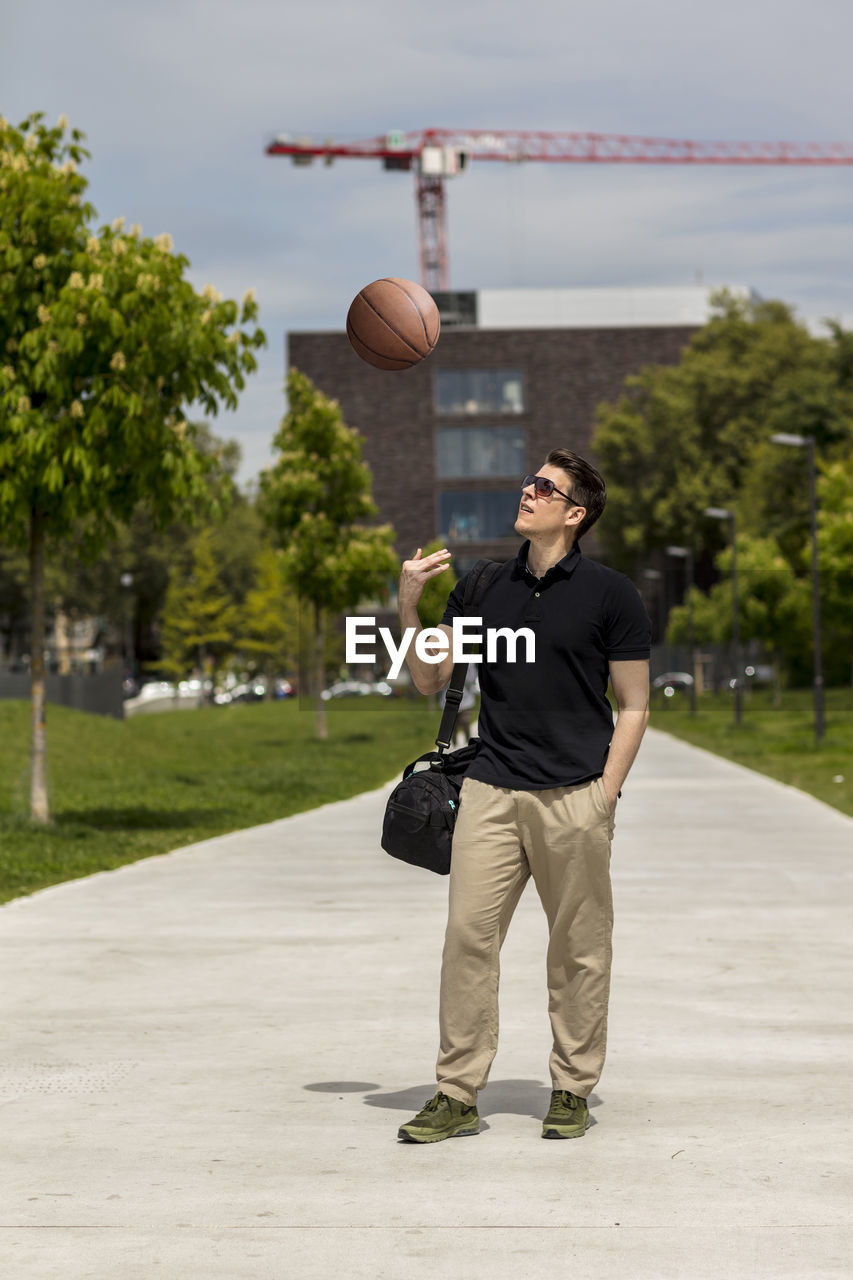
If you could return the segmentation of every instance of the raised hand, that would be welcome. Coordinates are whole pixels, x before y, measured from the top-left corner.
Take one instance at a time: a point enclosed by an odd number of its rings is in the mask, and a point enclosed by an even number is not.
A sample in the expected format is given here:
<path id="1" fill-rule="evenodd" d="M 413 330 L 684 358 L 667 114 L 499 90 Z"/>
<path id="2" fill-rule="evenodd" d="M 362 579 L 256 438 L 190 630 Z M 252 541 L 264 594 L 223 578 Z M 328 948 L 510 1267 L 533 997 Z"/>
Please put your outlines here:
<path id="1" fill-rule="evenodd" d="M 398 597 L 401 608 L 416 606 L 422 594 L 426 582 L 431 578 L 445 571 L 450 566 L 450 551 L 444 548 L 423 558 L 420 546 L 412 558 L 402 563 Z"/>

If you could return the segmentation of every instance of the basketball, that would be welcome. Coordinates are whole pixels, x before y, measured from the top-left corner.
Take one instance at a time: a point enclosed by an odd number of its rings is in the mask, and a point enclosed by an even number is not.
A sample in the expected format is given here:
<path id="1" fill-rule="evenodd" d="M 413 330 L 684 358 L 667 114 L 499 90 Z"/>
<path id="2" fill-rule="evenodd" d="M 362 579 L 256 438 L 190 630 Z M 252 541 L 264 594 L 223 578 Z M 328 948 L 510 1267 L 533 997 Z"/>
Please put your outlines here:
<path id="1" fill-rule="evenodd" d="M 431 295 L 422 286 L 403 278 L 383 278 L 368 284 L 356 296 L 349 309 L 346 326 L 347 336 L 356 354 L 369 364 L 381 370 L 394 371 L 408 369 L 418 364 L 432 352 L 439 338 L 440 320 L 438 309 Z"/>

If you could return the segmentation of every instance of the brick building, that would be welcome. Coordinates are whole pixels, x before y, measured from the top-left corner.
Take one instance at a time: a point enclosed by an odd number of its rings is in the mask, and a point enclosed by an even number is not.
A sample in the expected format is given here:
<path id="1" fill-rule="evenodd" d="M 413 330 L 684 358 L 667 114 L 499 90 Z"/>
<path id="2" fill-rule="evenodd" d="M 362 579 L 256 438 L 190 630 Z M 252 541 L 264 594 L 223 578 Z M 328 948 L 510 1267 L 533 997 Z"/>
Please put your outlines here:
<path id="1" fill-rule="evenodd" d="M 343 332 L 295 332 L 288 334 L 286 362 L 308 375 L 318 388 L 340 402 L 346 422 L 365 435 L 365 455 L 373 474 L 373 494 L 383 520 L 394 525 L 401 558 L 438 535 L 453 552 L 457 570 L 462 572 L 481 555 L 504 560 L 516 553 L 519 540 L 512 528 L 518 506 L 520 477 L 540 466 L 549 449 L 561 444 L 595 460 L 590 444 L 598 404 L 619 396 L 625 378 L 649 363 L 675 363 L 690 336 L 711 314 L 711 289 L 697 288 L 538 290 L 492 290 L 438 296 L 443 331 L 435 351 L 421 366 L 402 372 L 379 372 L 356 358 Z M 586 554 L 597 554 L 593 536 L 583 544 Z"/>

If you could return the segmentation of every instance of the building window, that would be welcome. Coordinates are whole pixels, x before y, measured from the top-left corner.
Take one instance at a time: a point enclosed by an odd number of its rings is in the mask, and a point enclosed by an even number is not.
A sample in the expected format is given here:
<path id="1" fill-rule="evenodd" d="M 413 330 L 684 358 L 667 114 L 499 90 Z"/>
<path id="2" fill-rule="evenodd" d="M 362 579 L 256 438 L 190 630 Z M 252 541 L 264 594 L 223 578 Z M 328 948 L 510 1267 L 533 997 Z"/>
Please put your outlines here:
<path id="1" fill-rule="evenodd" d="M 473 490 L 443 491 L 439 493 L 440 514 L 440 535 L 443 540 L 452 542 L 489 541 L 513 536 L 520 498 L 520 493 L 518 488 L 508 491 L 487 492 Z"/>
<path id="2" fill-rule="evenodd" d="M 522 476 L 525 464 L 524 429 L 518 426 L 441 427 L 437 431 L 437 473 L 440 478 Z"/>
<path id="3" fill-rule="evenodd" d="M 524 410 L 523 382 L 521 370 L 513 368 L 460 370 L 442 369 L 435 370 L 434 381 L 435 408 L 438 414 L 507 414 L 520 413 Z"/>

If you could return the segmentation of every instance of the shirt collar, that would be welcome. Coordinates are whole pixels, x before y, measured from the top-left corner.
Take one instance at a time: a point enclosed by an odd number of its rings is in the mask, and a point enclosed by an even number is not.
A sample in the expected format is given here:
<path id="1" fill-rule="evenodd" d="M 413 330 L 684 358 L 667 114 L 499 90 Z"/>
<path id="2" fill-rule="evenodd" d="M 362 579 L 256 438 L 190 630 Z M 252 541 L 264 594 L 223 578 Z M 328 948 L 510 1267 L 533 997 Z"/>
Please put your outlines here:
<path id="1" fill-rule="evenodd" d="M 557 574 L 569 578 L 574 571 L 581 559 L 581 553 L 579 545 L 575 541 L 569 553 L 548 570 L 544 577 Z M 539 581 L 528 567 L 529 540 L 525 540 L 519 550 L 516 561 L 514 576 L 519 576 L 532 581 Z"/>

